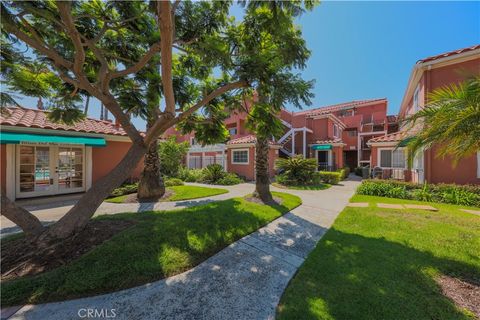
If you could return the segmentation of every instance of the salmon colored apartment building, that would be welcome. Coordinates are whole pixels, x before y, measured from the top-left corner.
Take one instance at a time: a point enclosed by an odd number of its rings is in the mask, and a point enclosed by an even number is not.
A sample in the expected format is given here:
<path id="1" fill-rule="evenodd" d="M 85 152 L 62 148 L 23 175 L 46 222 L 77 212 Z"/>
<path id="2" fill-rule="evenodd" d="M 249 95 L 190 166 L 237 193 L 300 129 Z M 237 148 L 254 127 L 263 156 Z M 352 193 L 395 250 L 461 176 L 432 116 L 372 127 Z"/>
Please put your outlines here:
<path id="1" fill-rule="evenodd" d="M 387 116 L 387 102 L 386 98 L 354 101 L 297 112 L 281 111 L 279 116 L 284 126 L 284 134 L 276 141 L 270 141 L 270 164 L 269 168 L 271 177 L 275 174 L 275 160 L 279 157 L 288 157 L 296 155 L 300 155 L 317 160 L 319 170 L 334 170 L 347 166 L 352 168 L 369 165 L 371 148 L 367 143 L 371 138 L 383 136 L 398 129 L 397 116 Z M 201 168 L 213 163 L 222 164 L 227 171 L 235 173 L 249 180 L 253 180 L 255 176 L 255 135 L 248 131 L 246 127 L 247 114 L 243 112 L 233 114 L 225 120 L 225 124 L 230 134 L 230 139 L 223 144 L 201 146 L 196 142 L 194 134 L 182 135 L 173 128 L 169 129 L 164 136 L 176 135 L 178 142 L 187 141 L 192 145 L 187 156 L 186 163 L 189 168 Z"/>
<path id="2" fill-rule="evenodd" d="M 0 116 L 1 131 L 0 136 L 0 163 L 1 191 L 11 199 L 26 198 L 84 192 L 90 188 L 93 183 L 111 171 L 123 158 L 130 146 L 131 142 L 124 130 L 118 125 L 110 121 L 97 120 L 88 118 L 73 125 L 57 124 L 48 120 L 46 111 L 15 107 L 6 109 Z M 143 163 L 141 161 L 131 177 L 139 177 Z"/>
<path id="3" fill-rule="evenodd" d="M 404 148 L 398 146 L 401 141 L 415 134 L 414 130 L 421 130 L 421 126 L 413 129 L 402 126 L 398 132 L 371 139 L 368 144 L 371 148 L 371 166 L 381 168 L 381 175 L 385 178 L 394 178 L 421 183 L 446 183 L 469 184 L 480 184 L 480 152 L 467 158 L 461 159 L 455 167 L 451 157 L 440 158 L 436 154 L 436 147 L 421 151 L 414 157 L 412 167 L 408 169 Z M 462 82 L 469 77 L 480 75 L 480 45 L 449 52 L 419 60 L 413 67 L 401 105 L 398 117 L 402 119 L 418 111 L 428 104 L 428 94 L 437 89 L 446 86 Z"/>

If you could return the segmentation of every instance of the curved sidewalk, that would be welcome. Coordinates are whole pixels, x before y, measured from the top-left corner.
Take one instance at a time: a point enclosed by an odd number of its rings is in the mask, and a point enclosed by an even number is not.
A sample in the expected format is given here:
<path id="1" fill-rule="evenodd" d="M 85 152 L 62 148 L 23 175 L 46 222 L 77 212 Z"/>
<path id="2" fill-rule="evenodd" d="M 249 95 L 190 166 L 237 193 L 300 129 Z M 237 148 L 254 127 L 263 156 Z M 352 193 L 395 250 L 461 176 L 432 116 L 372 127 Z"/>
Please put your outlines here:
<path id="1" fill-rule="evenodd" d="M 339 185 L 323 191 L 310 191 L 273 189 L 298 195 L 304 200 L 302 205 L 255 232 L 237 241 L 189 271 L 152 283 L 114 293 L 62 302 L 25 306 L 9 319 L 80 319 L 89 308 L 111 315 L 115 312 L 115 319 L 273 319 L 278 302 L 289 281 L 306 257 L 333 222 L 353 194 L 359 182 L 352 180 L 348 180 Z"/>

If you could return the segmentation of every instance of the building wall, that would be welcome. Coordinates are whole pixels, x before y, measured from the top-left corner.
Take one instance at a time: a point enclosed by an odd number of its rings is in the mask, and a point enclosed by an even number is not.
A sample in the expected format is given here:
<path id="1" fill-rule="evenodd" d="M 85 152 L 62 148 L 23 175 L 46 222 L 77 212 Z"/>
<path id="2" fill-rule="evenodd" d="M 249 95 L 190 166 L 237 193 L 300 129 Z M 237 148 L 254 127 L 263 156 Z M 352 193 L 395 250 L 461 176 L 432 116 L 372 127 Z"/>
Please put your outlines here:
<path id="1" fill-rule="evenodd" d="M 94 183 L 99 179 L 107 174 L 120 162 L 127 152 L 131 144 L 130 142 L 107 141 L 107 146 L 100 148 L 92 148 L 92 183 Z M 131 178 L 139 178 L 141 174 L 143 167 L 143 157 L 137 166 L 131 176 Z"/>
<path id="2" fill-rule="evenodd" d="M 6 190 L 6 146 L 5 144 L 1 144 L 0 147 L 0 183 L 1 193 L 3 194 Z"/>
<path id="3" fill-rule="evenodd" d="M 232 164 L 232 150 L 236 150 L 232 148 L 227 149 L 227 162 L 228 160 L 227 168 L 228 172 L 235 173 L 249 180 L 254 180 L 255 178 L 254 168 L 255 156 L 255 149 L 252 145 L 251 147 L 240 147 L 236 149 L 249 149 L 249 160 L 248 164 Z"/>
<path id="4" fill-rule="evenodd" d="M 427 168 L 426 177 L 427 182 L 432 183 L 445 183 L 468 184 L 480 184 L 480 178 L 477 177 L 477 155 L 475 155 L 462 159 L 454 166 L 452 158 L 448 156 L 444 158 L 440 157 L 437 157 L 436 148 L 432 150 L 427 150 L 425 158 L 425 167 Z"/>

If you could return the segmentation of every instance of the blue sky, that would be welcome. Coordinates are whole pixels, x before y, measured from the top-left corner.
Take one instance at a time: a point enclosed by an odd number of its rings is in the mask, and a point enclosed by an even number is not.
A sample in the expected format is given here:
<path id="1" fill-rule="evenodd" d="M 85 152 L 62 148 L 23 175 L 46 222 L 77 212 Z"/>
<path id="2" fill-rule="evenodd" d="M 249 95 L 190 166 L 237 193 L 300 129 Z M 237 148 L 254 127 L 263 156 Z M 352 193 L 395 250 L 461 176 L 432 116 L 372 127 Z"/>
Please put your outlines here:
<path id="1" fill-rule="evenodd" d="M 396 114 L 406 86 L 411 69 L 417 60 L 430 56 L 480 43 L 480 2 L 337 2 L 327 1 L 320 4 L 316 9 L 301 16 L 298 21 L 312 54 L 307 67 L 302 73 L 305 79 L 316 79 L 316 84 L 314 89 L 315 97 L 310 108 L 354 100 L 386 97 L 389 102 L 389 114 Z M 97 118 L 99 114 L 99 104 L 96 100 L 92 106 L 90 115 Z M 26 98 L 22 103 L 27 107 L 36 107 L 36 99 Z M 134 122 L 139 128 L 144 129 L 144 122 L 134 118 Z M 241 17 L 241 8 L 235 7 L 231 13 Z"/>

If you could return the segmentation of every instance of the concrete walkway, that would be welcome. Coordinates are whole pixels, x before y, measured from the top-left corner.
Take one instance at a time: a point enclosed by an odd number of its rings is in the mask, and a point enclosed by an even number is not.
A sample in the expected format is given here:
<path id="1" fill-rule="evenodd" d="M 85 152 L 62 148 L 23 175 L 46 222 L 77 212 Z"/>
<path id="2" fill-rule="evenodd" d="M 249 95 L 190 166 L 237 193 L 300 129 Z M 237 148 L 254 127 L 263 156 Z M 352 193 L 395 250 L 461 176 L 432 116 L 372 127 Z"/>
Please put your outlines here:
<path id="1" fill-rule="evenodd" d="M 90 309 L 109 314 L 115 313 L 116 319 L 273 319 L 278 302 L 289 281 L 306 257 L 333 222 L 353 194 L 359 182 L 351 179 L 339 185 L 320 191 L 309 191 L 273 189 L 298 195 L 302 198 L 302 205 L 255 232 L 234 243 L 194 268 L 181 274 L 149 284 L 105 295 L 41 305 L 25 306 L 9 319 L 79 319 Z"/>
<path id="2" fill-rule="evenodd" d="M 96 211 L 95 216 L 106 214 L 112 214 L 128 212 L 138 212 L 154 210 L 170 210 L 186 208 L 211 202 L 228 199 L 236 197 L 242 197 L 253 192 L 255 186 L 251 183 L 247 183 L 231 186 L 215 186 L 206 184 L 192 183 L 186 183 L 189 185 L 195 185 L 205 187 L 226 189 L 230 192 L 214 196 L 190 200 L 170 201 L 147 203 L 133 203 L 119 204 L 104 202 Z M 75 195 L 68 197 L 60 197 L 55 200 L 49 199 L 42 199 L 36 203 L 31 204 L 22 200 L 21 205 L 38 217 L 43 224 L 47 225 L 58 221 L 73 206 L 81 195 Z M 21 231 L 21 229 L 12 222 L 3 216 L 0 216 L 0 237 L 4 237 Z"/>

